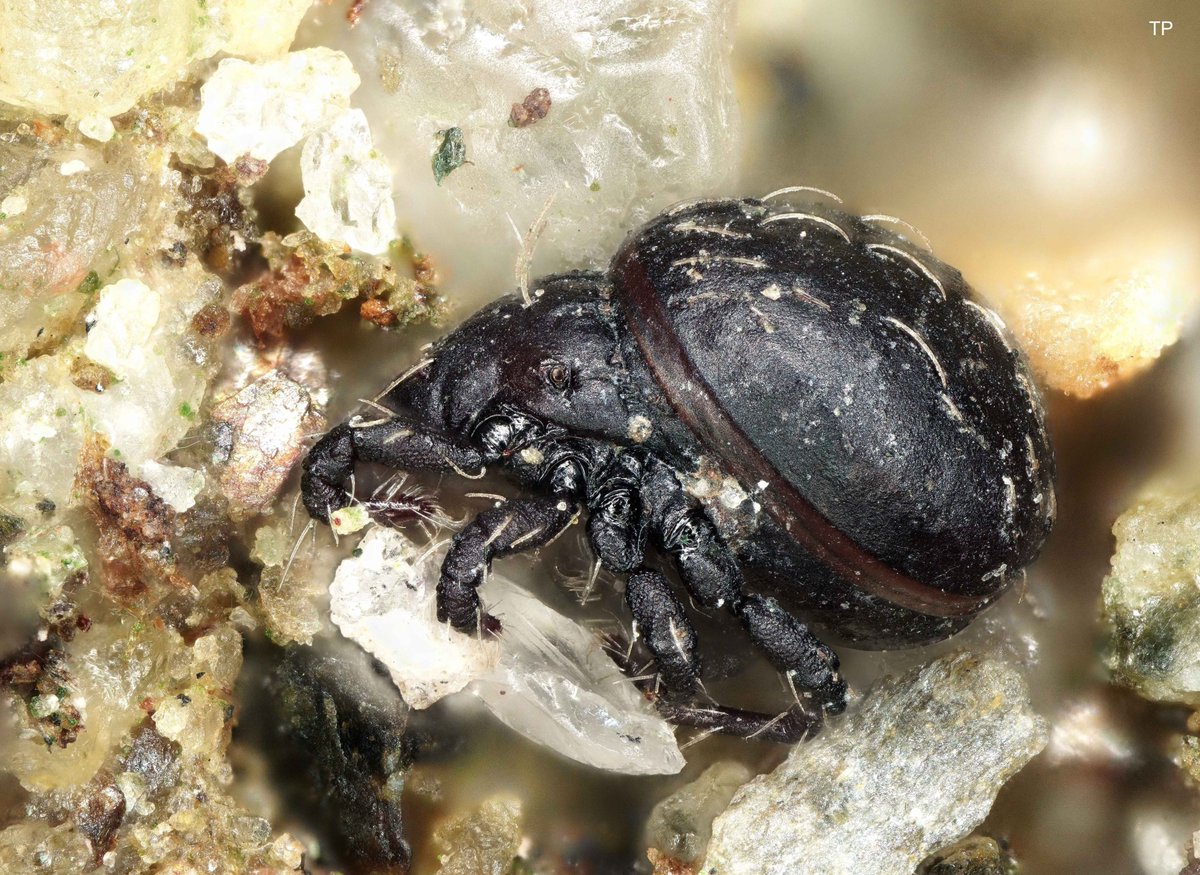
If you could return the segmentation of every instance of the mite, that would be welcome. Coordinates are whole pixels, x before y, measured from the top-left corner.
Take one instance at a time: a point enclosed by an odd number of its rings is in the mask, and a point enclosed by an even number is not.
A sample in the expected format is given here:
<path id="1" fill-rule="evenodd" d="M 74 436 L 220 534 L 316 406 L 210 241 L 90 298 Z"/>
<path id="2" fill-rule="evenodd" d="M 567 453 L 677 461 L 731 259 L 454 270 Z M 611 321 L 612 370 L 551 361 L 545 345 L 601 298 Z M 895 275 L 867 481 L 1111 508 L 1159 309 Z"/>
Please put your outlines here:
<path id="1" fill-rule="evenodd" d="M 803 190 L 792 188 L 759 199 L 711 200 L 674 206 L 628 237 L 605 272 L 578 272 L 542 278 L 529 298 L 509 294 L 474 314 L 377 399 L 395 415 L 367 421 L 356 417 L 325 434 L 305 459 L 301 492 L 308 511 L 318 520 L 356 500 L 345 488 L 358 462 L 479 477 L 487 466 L 501 466 L 521 488 L 519 496 L 484 511 L 456 535 L 442 566 L 437 591 L 439 619 L 464 632 L 497 634 L 500 623 L 482 609 L 479 592 L 493 559 L 545 545 L 581 515 L 598 562 L 626 579 L 625 599 L 638 636 L 656 660 L 657 682 L 648 695 L 678 724 L 779 741 L 799 740 L 845 706 L 847 690 L 836 654 L 821 638 L 861 649 L 910 647 L 947 638 L 999 597 L 1038 553 L 1054 521 L 1053 460 L 1041 404 L 1025 359 L 997 314 L 977 301 L 959 273 L 894 231 L 888 217 L 859 217 L 819 204 L 792 202 Z M 701 702 L 696 635 L 678 594 L 655 564 L 672 562 L 681 585 L 704 611 L 727 611 L 801 695 L 785 714 L 772 716 Z M 362 502 L 376 520 L 394 524 L 412 516 L 412 503 L 402 498 Z"/>

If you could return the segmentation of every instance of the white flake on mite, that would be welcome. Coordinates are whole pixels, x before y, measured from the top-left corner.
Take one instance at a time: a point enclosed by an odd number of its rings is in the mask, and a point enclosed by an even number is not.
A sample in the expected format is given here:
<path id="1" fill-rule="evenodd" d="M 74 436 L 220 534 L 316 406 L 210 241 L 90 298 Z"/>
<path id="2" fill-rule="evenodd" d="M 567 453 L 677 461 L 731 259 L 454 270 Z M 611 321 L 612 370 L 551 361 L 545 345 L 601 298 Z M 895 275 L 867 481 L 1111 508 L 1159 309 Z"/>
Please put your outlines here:
<path id="1" fill-rule="evenodd" d="M 1000 316 L 993 310 L 970 300 L 965 300 L 965 304 L 980 313 L 997 334 L 1006 350 L 1011 352 L 1012 348 L 1007 335 L 1007 327 Z"/>
<path id="2" fill-rule="evenodd" d="M 1040 469 L 1040 463 L 1037 458 L 1035 449 L 1030 435 L 1025 434 L 1026 454 L 1029 472 L 1031 476 L 1037 473 Z"/>
<path id="3" fill-rule="evenodd" d="M 778 221 L 790 220 L 807 221 L 813 221 L 826 226 L 837 232 L 848 243 L 852 242 L 847 232 L 834 222 L 826 218 L 814 214 L 799 212 L 785 212 L 771 215 L 761 221 L 762 225 Z"/>
<path id="4" fill-rule="evenodd" d="M 943 285 L 941 281 L 932 270 L 913 254 L 897 247 L 881 243 L 867 243 L 866 248 L 872 252 L 882 251 L 897 255 L 903 258 L 913 265 L 931 281 L 937 289 L 943 302 L 948 299 Z"/>
<path id="5" fill-rule="evenodd" d="M 1001 479 L 1005 487 L 1005 495 L 1004 499 L 1005 507 L 1005 514 L 1009 522 L 1012 523 L 1014 518 L 1016 499 L 1016 490 L 1014 480 L 1005 474 Z"/>
<path id="6" fill-rule="evenodd" d="M 932 364 L 939 377 L 944 389 L 948 389 L 948 380 L 944 369 L 932 350 L 924 339 L 917 331 L 898 319 L 890 316 L 883 316 L 883 321 L 889 322 L 903 331 L 913 339 Z"/>
<path id="7" fill-rule="evenodd" d="M 1000 565 L 980 577 L 983 582 L 994 578 L 1002 578 L 1006 573 L 1008 569 L 1007 563 L 1001 563 Z"/>
<path id="8" fill-rule="evenodd" d="M 773 283 L 759 292 L 764 297 L 770 300 L 775 301 L 779 300 L 782 294 L 782 289 L 777 283 Z"/>

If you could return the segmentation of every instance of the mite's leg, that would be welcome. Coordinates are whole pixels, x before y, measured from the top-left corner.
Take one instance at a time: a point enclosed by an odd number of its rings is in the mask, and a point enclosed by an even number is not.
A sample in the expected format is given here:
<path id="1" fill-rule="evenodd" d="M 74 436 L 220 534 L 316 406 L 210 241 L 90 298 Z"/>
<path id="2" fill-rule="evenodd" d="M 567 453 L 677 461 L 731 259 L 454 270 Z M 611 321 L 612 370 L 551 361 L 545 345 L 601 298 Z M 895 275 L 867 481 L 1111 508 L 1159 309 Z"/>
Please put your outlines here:
<path id="1" fill-rule="evenodd" d="M 630 575 L 627 581 L 625 597 L 635 622 L 635 634 L 639 634 L 654 657 L 660 679 L 669 699 L 673 700 L 693 694 L 701 671 L 700 661 L 695 651 L 696 634 L 682 607 L 663 575 L 656 571 L 642 569 Z"/>
<path id="2" fill-rule="evenodd" d="M 839 662 L 835 653 L 800 622 L 785 611 L 774 600 L 744 592 L 742 575 L 736 561 L 709 519 L 683 492 L 673 474 L 666 466 L 651 461 L 642 488 L 643 504 L 653 510 L 651 527 L 661 547 L 674 558 L 683 581 L 695 598 L 708 608 L 724 608 L 734 614 L 775 666 L 800 688 L 811 693 L 825 710 L 836 713 L 845 709 L 847 688 L 838 671 Z"/>
<path id="3" fill-rule="evenodd" d="M 466 632 L 483 631 L 495 633 L 500 631 L 500 621 L 483 612 L 477 589 L 483 582 L 490 564 L 494 558 L 536 548 L 549 542 L 571 523 L 576 513 L 576 505 L 566 500 L 545 499 L 541 500 L 511 500 L 482 512 L 467 526 L 456 535 L 444 560 L 437 589 L 437 615 L 440 622 L 449 621 L 455 628 Z"/>
<path id="4" fill-rule="evenodd" d="M 788 675 L 800 689 L 811 694 L 825 710 L 831 713 L 840 713 L 845 709 L 847 702 L 847 685 L 838 672 L 839 660 L 835 652 L 784 609 L 773 599 L 751 594 L 734 603 L 732 610 L 740 619 L 757 645 L 764 650 L 773 664 Z"/>
<path id="5" fill-rule="evenodd" d="M 662 716 L 673 724 L 719 733 L 782 743 L 795 743 L 815 733 L 822 725 L 822 718 L 795 705 L 782 714 L 773 715 L 716 705 L 702 705 L 691 702 L 676 701 L 660 694 L 657 674 L 654 679 L 635 676 L 637 668 L 629 658 L 626 644 L 611 636 L 606 643 L 611 657 L 625 675 L 633 679 L 635 684 L 651 699 Z M 661 650 L 667 653 L 666 661 L 662 656 L 656 657 L 660 668 L 671 661 L 669 641 Z M 699 659 L 694 658 L 685 665 L 699 674 Z M 672 681 L 665 680 L 668 687 Z"/>
<path id="6" fill-rule="evenodd" d="M 438 435 L 416 430 L 411 424 L 399 419 L 359 427 L 343 424 L 329 431 L 313 448 L 304 460 L 300 494 L 310 515 L 321 520 L 327 520 L 329 513 L 348 504 L 351 497 L 343 487 L 358 461 L 377 463 L 404 470 L 452 471 L 473 477 L 483 469 L 482 455 L 473 448 Z M 381 522 L 393 522 L 411 512 L 410 502 L 385 500 L 364 503 L 369 512 Z"/>
<path id="7" fill-rule="evenodd" d="M 744 738 L 792 744 L 803 740 L 818 732 L 823 722 L 821 717 L 794 706 L 782 714 L 774 716 L 722 706 L 701 706 L 659 701 L 656 708 L 664 718 L 675 724 Z"/>
<path id="8" fill-rule="evenodd" d="M 622 486 L 604 489 L 589 508 L 587 527 L 588 539 L 603 567 L 617 573 L 629 572 L 640 567 L 643 563 L 645 552 L 645 529 L 642 512 L 635 491 Z"/>

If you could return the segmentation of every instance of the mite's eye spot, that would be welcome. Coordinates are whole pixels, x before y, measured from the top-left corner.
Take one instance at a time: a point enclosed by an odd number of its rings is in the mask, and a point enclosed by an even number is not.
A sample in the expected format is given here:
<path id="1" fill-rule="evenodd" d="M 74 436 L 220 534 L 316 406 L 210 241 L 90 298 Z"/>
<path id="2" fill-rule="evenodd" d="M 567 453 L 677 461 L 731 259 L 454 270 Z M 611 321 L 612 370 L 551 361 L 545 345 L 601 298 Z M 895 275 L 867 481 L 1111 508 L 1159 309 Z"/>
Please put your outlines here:
<path id="1" fill-rule="evenodd" d="M 542 364 L 541 369 L 541 374 L 544 380 L 558 391 L 564 391 L 569 387 L 571 374 L 568 368 L 560 362 L 556 361 L 549 361 Z"/>

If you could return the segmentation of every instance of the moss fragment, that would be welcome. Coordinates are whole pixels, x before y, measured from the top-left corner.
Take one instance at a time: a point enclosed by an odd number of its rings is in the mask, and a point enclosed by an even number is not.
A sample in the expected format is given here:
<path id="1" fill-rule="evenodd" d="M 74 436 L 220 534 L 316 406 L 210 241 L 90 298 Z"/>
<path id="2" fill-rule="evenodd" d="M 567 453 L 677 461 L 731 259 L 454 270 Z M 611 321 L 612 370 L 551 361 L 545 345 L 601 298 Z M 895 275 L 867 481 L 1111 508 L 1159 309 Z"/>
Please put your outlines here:
<path id="1" fill-rule="evenodd" d="M 456 126 L 438 132 L 439 142 L 432 159 L 433 174 L 436 182 L 439 186 L 446 176 L 466 162 L 466 148 L 462 130 Z"/>

